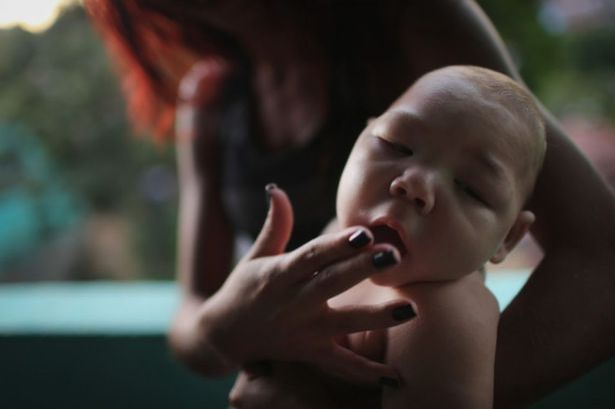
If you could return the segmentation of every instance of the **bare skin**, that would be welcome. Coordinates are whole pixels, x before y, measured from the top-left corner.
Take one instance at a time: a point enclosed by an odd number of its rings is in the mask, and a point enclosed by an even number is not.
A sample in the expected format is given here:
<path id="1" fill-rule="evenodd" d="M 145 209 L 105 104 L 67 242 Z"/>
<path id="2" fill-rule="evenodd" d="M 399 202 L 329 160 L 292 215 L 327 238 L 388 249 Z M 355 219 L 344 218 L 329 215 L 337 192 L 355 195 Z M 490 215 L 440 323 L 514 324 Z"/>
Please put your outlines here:
<path id="1" fill-rule="evenodd" d="M 494 72 L 471 67 L 456 66 L 436 71 L 421 78 L 382 115 L 372 121 L 358 138 L 343 171 L 337 194 L 337 217 L 341 227 L 365 223 L 375 234 L 376 242 L 389 241 L 399 247 L 403 257 L 398 265 L 330 300 L 331 305 L 381 302 L 401 297 L 413 303 L 418 317 L 406 324 L 386 330 L 376 355 L 397 369 L 403 379 L 398 388 L 385 389 L 381 404 L 382 409 L 406 408 L 410 402 L 414 408 L 491 408 L 497 327 L 499 312 L 495 298 L 485 287 L 478 269 L 488 261 L 501 262 L 526 232 L 535 216 L 522 208 L 537 172 L 526 173 L 533 159 L 528 150 L 540 156 L 544 141 L 537 110 L 530 116 L 511 115 L 511 108 L 526 106 L 530 99 L 515 82 Z M 499 97 L 507 92 L 477 93 L 487 79 L 524 98 L 524 103 L 511 104 L 512 98 L 502 103 Z M 365 351 L 366 333 L 350 334 L 349 348 L 356 351 Z"/>
<path id="2" fill-rule="evenodd" d="M 531 231 L 545 252 L 544 259 L 522 291 L 503 313 L 499 324 L 496 356 L 495 407 L 516 407 L 532 402 L 612 356 L 615 343 L 615 316 L 606 312 L 615 311 L 615 273 L 615 199 L 589 163 L 568 139 L 552 117 L 545 111 L 549 151 L 530 206 L 538 219 Z M 195 113 L 193 121 L 178 134 L 178 151 L 182 183 L 179 275 L 184 291 L 184 300 L 171 334 L 171 342 L 176 352 L 189 365 L 206 374 L 228 373 L 246 360 L 276 357 L 273 351 L 220 351 L 219 342 L 212 342 L 211 329 L 217 326 L 212 295 L 219 300 L 242 300 L 240 285 L 220 289 L 230 271 L 233 234 L 220 200 L 220 184 L 215 153 L 215 127 L 219 116 L 215 99 L 205 106 L 186 103 L 178 109 Z M 376 7 L 385 16 L 397 16 L 399 24 L 394 32 L 399 46 L 394 51 L 397 59 L 373 58 L 374 49 L 366 48 L 361 59 L 369 62 L 365 92 L 374 115 L 380 114 L 419 74 L 446 65 L 463 63 L 485 66 L 520 79 L 497 34 L 473 1 L 434 0 L 429 2 L 383 2 Z M 317 93 L 310 101 L 302 99 L 301 81 L 288 77 L 276 88 L 264 79 L 257 87 L 259 98 L 272 108 L 291 101 L 299 113 L 290 117 L 278 116 L 275 108 L 262 110 L 262 135 L 280 135 L 266 142 L 273 147 L 301 145 L 298 128 L 305 126 L 315 127 L 323 120 L 324 98 Z M 291 225 L 285 212 L 270 221 L 268 233 L 253 253 L 255 260 L 264 255 L 276 263 L 289 258 L 280 254 Z M 359 381 L 373 384 L 380 376 L 391 375 L 390 369 L 356 361 L 356 356 L 353 361 L 339 360 L 334 371 L 353 374 L 360 367 L 365 375 Z M 277 35 L 277 47 L 272 47 L 283 71 L 309 73 L 303 64 L 297 71 L 284 35 Z M 322 253 L 317 252 L 315 258 L 325 263 L 324 253 L 345 249 L 341 236 L 327 237 L 321 243 Z M 373 20 L 372 31 L 378 33 L 391 28 Z M 222 69 L 220 74 L 202 73 L 196 82 L 207 81 L 209 75 L 233 75 Z M 256 78 L 271 78 L 261 72 L 269 67 L 256 65 Z M 251 50 L 259 55 L 257 61 L 268 61 L 266 50 Z M 373 250 L 369 247 L 349 255 L 351 259 Z M 391 305 L 377 311 L 384 318 L 391 310 Z M 366 262 L 362 275 L 374 273 Z M 242 275 L 249 276 L 249 266 L 244 262 Z M 393 324 L 380 317 L 379 327 Z M 591 212 L 583 204 L 591 197 Z M 321 351 L 309 351 L 308 356 L 314 357 Z M 277 301 L 271 300 L 268 308 L 274 308 Z M 188 89 L 185 100 L 191 100 Z"/>

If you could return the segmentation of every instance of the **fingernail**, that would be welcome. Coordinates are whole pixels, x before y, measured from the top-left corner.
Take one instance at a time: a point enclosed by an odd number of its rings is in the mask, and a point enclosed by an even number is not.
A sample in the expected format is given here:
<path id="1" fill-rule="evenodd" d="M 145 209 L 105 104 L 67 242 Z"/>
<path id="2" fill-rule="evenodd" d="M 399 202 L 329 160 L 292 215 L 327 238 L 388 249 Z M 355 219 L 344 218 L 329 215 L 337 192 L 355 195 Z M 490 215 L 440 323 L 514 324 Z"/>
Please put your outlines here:
<path id="1" fill-rule="evenodd" d="M 393 378 L 387 377 L 381 377 L 379 381 L 380 385 L 384 387 L 387 387 L 395 389 L 399 389 L 400 385 L 399 381 Z"/>
<path id="2" fill-rule="evenodd" d="M 398 261 L 392 251 L 380 251 L 382 252 L 375 253 L 372 257 L 372 262 L 374 266 L 378 268 L 382 268 L 390 266 L 397 264 Z"/>
<path id="3" fill-rule="evenodd" d="M 364 229 L 359 229 L 350 236 L 348 240 L 350 246 L 356 249 L 363 247 L 368 244 L 371 240 L 371 239 Z"/>
<path id="4" fill-rule="evenodd" d="M 267 198 L 267 202 L 269 203 L 271 198 L 271 194 L 273 190 L 277 189 L 277 185 L 274 183 L 270 183 L 265 186 L 265 190 Z"/>
<path id="5" fill-rule="evenodd" d="M 401 306 L 394 309 L 392 313 L 394 320 L 399 321 L 404 321 L 415 317 L 417 315 L 416 314 L 412 306 L 413 305 L 408 304 L 408 305 Z"/>

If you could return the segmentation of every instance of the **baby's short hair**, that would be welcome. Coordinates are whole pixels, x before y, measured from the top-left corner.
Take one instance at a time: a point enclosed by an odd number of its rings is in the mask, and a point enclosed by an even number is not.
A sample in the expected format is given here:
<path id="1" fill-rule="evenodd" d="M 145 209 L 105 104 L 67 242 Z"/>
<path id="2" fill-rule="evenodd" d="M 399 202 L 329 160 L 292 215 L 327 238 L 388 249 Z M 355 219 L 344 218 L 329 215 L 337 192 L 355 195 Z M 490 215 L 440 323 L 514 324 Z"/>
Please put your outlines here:
<path id="1" fill-rule="evenodd" d="M 485 101 L 496 104 L 500 107 L 506 109 L 513 118 L 517 119 L 518 124 L 524 126 L 530 142 L 522 145 L 524 150 L 522 159 L 527 161 L 521 169 L 522 173 L 521 177 L 525 184 L 525 196 L 528 197 L 534 186 L 538 174 L 542 166 L 546 151 L 545 123 L 537 103 L 531 93 L 524 87 L 509 77 L 501 73 L 482 67 L 463 65 L 456 65 L 442 68 L 425 74 L 425 76 L 437 75 L 452 78 L 460 78 L 469 83 L 473 88 Z"/>
<path id="2" fill-rule="evenodd" d="M 486 106 L 490 105 L 498 109 L 505 109 L 513 120 L 512 124 L 522 126 L 528 136 L 524 139 L 519 139 L 520 159 L 526 162 L 521 165 L 519 171 L 519 180 L 523 182 L 522 191 L 523 197 L 527 200 L 534 187 L 545 157 L 546 147 L 545 124 L 535 99 L 527 89 L 506 75 L 486 68 L 467 65 L 452 65 L 429 72 L 417 80 L 416 84 L 431 77 L 437 80 L 448 78 L 454 80 L 463 79 L 469 91 L 482 101 Z M 442 93 L 441 98 L 452 99 L 461 98 L 453 88 L 449 92 L 445 89 Z M 496 128 L 507 125 L 498 116 L 490 119 Z M 512 139 L 510 143 L 516 143 Z"/>

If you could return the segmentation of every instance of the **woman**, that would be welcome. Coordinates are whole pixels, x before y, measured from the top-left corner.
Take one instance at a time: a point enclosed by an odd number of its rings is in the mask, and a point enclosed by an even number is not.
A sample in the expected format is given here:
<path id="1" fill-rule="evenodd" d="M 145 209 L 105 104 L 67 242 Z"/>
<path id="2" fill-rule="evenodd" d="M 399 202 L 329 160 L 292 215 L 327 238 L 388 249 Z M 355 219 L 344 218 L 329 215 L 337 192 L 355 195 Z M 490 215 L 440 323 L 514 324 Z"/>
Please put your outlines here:
<path id="1" fill-rule="evenodd" d="M 334 214 L 334 195 L 339 171 L 353 142 L 368 117 L 379 115 L 413 80 L 427 71 L 450 64 L 473 64 L 495 69 L 520 80 L 495 30 L 474 1 L 329 1 L 293 2 L 285 1 L 89 0 L 86 4 L 123 70 L 124 82 L 136 123 L 167 135 L 177 109 L 176 139 L 182 189 L 180 215 L 179 272 L 185 295 L 171 333 L 171 345 L 185 363 L 205 374 L 225 373 L 241 365 L 262 360 L 304 361 L 352 380 L 370 384 L 394 376 L 388 368 L 338 349 L 332 341 L 334 334 L 394 325 L 393 311 L 404 306 L 396 304 L 355 311 L 350 329 L 348 316 L 326 308 L 326 299 L 305 297 L 287 278 L 296 271 L 313 271 L 330 264 L 326 256 L 346 249 L 349 232 L 323 236 L 308 246 L 282 255 L 292 227 L 291 213 L 280 189 L 271 189 L 272 209 L 264 229 L 249 255 L 232 270 L 232 245 L 239 230 L 256 236 L 265 213 L 264 201 L 255 197 L 264 184 L 273 180 L 288 189 L 297 217 L 291 247 L 316 237 Z M 538 218 L 532 231 L 546 255 L 521 293 L 503 313 L 499 328 L 496 373 L 496 406 L 506 408 L 532 401 L 612 356 L 615 337 L 614 313 L 615 301 L 611 296 L 615 283 L 615 201 L 592 168 L 545 110 L 549 151 L 530 207 Z M 374 272 L 366 265 L 359 274 L 339 267 L 339 291 Z M 359 257 L 366 250 L 358 249 L 347 258 Z M 581 205 L 591 198 L 591 212 Z M 279 307 L 292 300 L 292 308 Z"/>

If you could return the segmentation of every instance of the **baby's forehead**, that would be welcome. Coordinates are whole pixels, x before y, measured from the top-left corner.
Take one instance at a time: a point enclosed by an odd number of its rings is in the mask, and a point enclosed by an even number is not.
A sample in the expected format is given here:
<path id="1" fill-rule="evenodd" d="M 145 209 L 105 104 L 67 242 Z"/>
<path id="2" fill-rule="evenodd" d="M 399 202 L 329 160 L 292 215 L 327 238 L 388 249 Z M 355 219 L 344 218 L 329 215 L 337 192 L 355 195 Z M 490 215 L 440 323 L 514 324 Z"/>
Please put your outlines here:
<path id="1" fill-rule="evenodd" d="M 515 112 L 499 101 L 482 98 L 475 90 L 470 87 L 461 86 L 459 90 L 448 87 L 438 87 L 421 89 L 400 99 L 385 115 L 392 122 L 399 122 L 429 129 L 433 132 L 446 135 L 448 139 L 455 139 L 467 137 L 474 139 L 480 139 L 487 145 L 495 144 L 506 146 L 510 148 L 517 148 L 524 143 L 529 143 L 529 139 L 521 136 L 528 133 L 524 122 Z M 408 130 L 413 127 L 407 126 Z M 505 141 L 514 142 L 510 144 Z"/>
<path id="2" fill-rule="evenodd" d="M 477 127 L 481 125 L 487 125 L 484 120 L 489 117 L 490 111 L 497 111 L 493 106 L 479 96 L 473 88 L 461 82 L 439 81 L 422 81 L 415 85 L 399 99 L 395 103 L 386 113 L 387 114 L 397 111 L 404 111 L 414 113 L 420 121 L 424 121 L 432 127 L 444 130 L 449 127 L 457 127 L 467 125 L 467 127 Z"/>
<path id="3" fill-rule="evenodd" d="M 470 98 L 478 96 L 478 88 L 476 82 L 458 72 L 436 71 L 425 75 L 415 82 L 408 90 L 405 94 L 408 95 L 419 93 L 423 96 L 434 95 L 456 95 L 459 97 Z"/>
<path id="4" fill-rule="evenodd" d="M 437 136 L 450 149 L 463 149 L 470 154 L 474 151 L 486 152 L 501 159 L 516 170 L 514 174 L 520 178 L 526 173 L 522 171 L 532 163 L 532 152 L 536 147 L 532 131 L 517 114 L 499 101 L 483 98 L 475 88 L 461 81 L 454 81 L 454 87 L 444 83 L 429 84 L 415 93 L 404 96 L 385 115 L 392 129 L 398 129 L 402 135 L 407 131 L 410 136 L 414 130 L 427 130 L 426 135 Z M 482 155 L 471 155 L 478 158 Z"/>
<path id="5" fill-rule="evenodd" d="M 509 158 L 511 165 L 522 171 L 516 172 L 518 177 L 530 181 L 528 185 L 532 185 L 543 161 L 546 144 L 544 125 L 540 112 L 529 92 L 510 78 L 500 73 L 479 67 L 465 66 L 450 66 L 431 72 L 423 76 L 392 105 L 390 110 L 418 110 L 425 114 L 441 130 L 448 134 L 461 134 L 464 129 L 471 135 L 479 135 L 486 145 L 498 147 Z"/>
<path id="6" fill-rule="evenodd" d="M 514 82 L 501 74 L 497 73 L 490 73 L 498 77 L 482 76 L 477 74 L 470 70 L 471 76 L 463 69 L 443 69 L 426 75 L 420 79 L 403 95 L 396 102 L 390 109 L 405 109 L 412 110 L 419 107 L 436 121 L 440 121 L 442 126 L 450 124 L 454 127 L 468 125 L 477 128 L 483 127 L 485 131 L 494 133 L 496 137 L 506 134 L 513 135 L 525 133 L 533 134 L 530 122 L 536 119 L 526 114 L 528 110 L 527 104 L 531 103 Z"/>
<path id="7" fill-rule="evenodd" d="M 425 107 L 435 106 L 439 109 L 447 108 L 446 113 L 450 115 L 455 113 L 467 115 L 471 113 L 475 115 L 486 114 L 486 111 L 494 111 L 504 107 L 503 101 L 499 101 L 484 91 L 481 85 L 462 76 L 454 75 L 434 74 L 430 75 L 428 74 L 415 83 L 396 103 L 393 107 L 401 107 L 418 103 Z"/>

